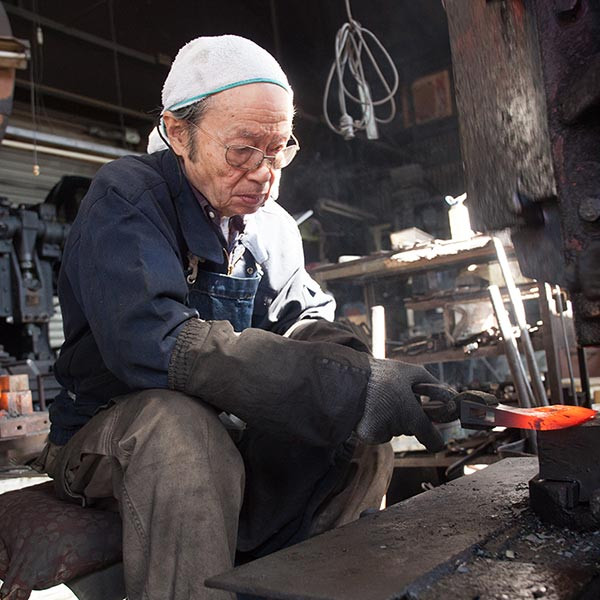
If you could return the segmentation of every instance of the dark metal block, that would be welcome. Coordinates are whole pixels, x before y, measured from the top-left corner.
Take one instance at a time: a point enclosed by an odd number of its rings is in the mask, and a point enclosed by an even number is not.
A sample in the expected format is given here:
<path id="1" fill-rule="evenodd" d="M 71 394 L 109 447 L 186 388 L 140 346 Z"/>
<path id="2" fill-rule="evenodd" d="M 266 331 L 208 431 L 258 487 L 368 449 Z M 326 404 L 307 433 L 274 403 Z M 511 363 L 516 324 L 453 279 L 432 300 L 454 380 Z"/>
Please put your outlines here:
<path id="1" fill-rule="evenodd" d="M 530 504 L 538 516 L 546 522 L 578 529 L 594 529 L 600 527 L 600 466 L 597 459 L 600 448 L 600 420 L 597 418 L 583 425 L 560 430 L 538 432 L 538 445 L 540 472 L 538 476 L 530 481 Z"/>
<path id="2" fill-rule="evenodd" d="M 572 509 L 579 503 L 579 486 L 577 482 L 573 481 L 559 481 L 545 480 L 536 478 L 530 481 L 530 501 L 532 506 L 537 506 L 541 509 L 537 512 L 548 510 L 555 505 L 561 509 Z"/>
<path id="3" fill-rule="evenodd" d="M 600 465 L 597 460 L 600 453 L 600 419 L 597 418 L 580 426 L 559 430 L 538 432 L 538 446 L 540 470 L 539 479 L 557 481 L 577 482 L 579 486 L 579 502 L 589 502 L 593 491 L 600 488 Z"/>

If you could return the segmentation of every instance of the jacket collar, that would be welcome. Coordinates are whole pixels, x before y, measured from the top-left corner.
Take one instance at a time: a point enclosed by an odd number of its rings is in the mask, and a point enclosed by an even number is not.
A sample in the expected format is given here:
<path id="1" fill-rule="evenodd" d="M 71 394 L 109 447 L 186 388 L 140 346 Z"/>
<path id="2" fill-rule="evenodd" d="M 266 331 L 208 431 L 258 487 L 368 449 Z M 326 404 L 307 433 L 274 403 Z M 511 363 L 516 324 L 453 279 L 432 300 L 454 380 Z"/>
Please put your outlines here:
<path id="1" fill-rule="evenodd" d="M 259 235 L 257 214 L 246 215 L 244 233 L 241 238 L 241 242 L 247 250 L 249 250 L 257 263 L 261 265 L 264 265 L 268 259 L 269 255 L 263 239 Z"/>
<path id="2" fill-rule="evenodd" d="M 215 263 L 220 264 L 225 261 L 221 242 L 216 231 L 208 220 L 200 204 L 197 200 L 186 178 L 175 154 L 169 150 L 161 152 L 161 169 L 170 191 L 177 213 L 181 229 L 188 248 L 193 254 Z"/>

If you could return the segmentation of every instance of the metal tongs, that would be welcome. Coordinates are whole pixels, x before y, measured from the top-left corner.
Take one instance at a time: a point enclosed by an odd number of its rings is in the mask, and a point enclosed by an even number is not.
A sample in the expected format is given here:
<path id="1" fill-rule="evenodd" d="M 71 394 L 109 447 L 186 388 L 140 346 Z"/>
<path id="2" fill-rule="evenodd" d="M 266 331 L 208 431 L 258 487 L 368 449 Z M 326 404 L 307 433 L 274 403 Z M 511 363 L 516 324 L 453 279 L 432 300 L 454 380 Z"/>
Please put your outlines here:
<path id="1" fill-rule="evenodd" d="M 583 407 L 567 405 L 554 405 L 531 408 L 522 408 L 500 404 L 494 395 L 476 390 L 470 390 L 459 393 L 449 386 L 442 384 L 419 384 L 414 387 L 415 392 L 421 399 L 423 408 L 431 420 L 437 422 L 448 422 L 459 419 L 462 427 L 469 429 L 490 429 L 498 426 L 531 430 L 546 430 L 561 429 L 579 425 L 594 418 L 597 411 Z"/>

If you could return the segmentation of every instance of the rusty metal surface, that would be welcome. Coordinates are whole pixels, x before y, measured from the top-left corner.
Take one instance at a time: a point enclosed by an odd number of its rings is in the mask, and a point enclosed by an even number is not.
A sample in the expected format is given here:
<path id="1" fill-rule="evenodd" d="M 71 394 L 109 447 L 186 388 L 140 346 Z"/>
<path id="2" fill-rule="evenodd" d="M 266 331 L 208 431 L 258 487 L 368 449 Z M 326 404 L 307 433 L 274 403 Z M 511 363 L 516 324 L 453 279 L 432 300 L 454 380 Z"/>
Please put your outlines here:
<path id="1" fill-rule="evenodd" d="M 536 201 L 552 198 L 556 193 L 546 117 L 545 98 L 539 60 L 535 21 L 522 0 L 495 1 L 479 0 L 447 0 L 446 5 L 449 26 L 457 104 L 460 118 L 461 145 L 467 180 L 468 202 L 475 228 L 480 231 L 501 229 L 525 223 L 520 204 L 514 197 L 517 192 Z"/>
<path id="2" fill-rule="evenodd" d="M 475 226 L 484 231 L 510 227 L 517 257 L 524 275 L 566 287 L 572 293 L 578 341 L 582 345 L 600 345 L 600 153 L 600 0 L 446 0 L 463 154 L 467 176 L 469 200 Z"/>
<path id="3" fill-rule="evenodd" d="M 234 591 L 281 599 L 376 600 L 400 597 L 420 580 L 427 580 L 435 574 L 454 569 L 455 561 L 470 555 L 474 547 L 503 527 L 503 523 L 513 516 L 512 507 L 526 502 L 528 480 L 537 473 L 537 458 L 505 459 L 472 476 L 462 478 L 393 506 L 386 510 L 211 579 L 207 583 L 212 586 Z"/>
<path id="4" fill-rule="evenodd" d="M 600 60 L 600 0 L 576 0 L 562 1 L 534 0 L 531 4 L 536 12 L 548 113 L 548 120 L 558 197 L 558 204 L 569 288 L 574 292 L 573 297 L 577 335 L 581 345 L 600 344 L 600 214 L 596 215 L 594 208 L 600 196 Z"/>
<path id="5" fill-rule="evenodd" d="M 25 436 L 36 436 L 41 433 L 49 433 L 49 421 L 48 412 L 38 412 L 28 415 L 13 417 L 0 417 L 0 441 L 18 438 Z"/>
<path id="6" fill-rule="evenodd" d="M 600 596 L 600 581 L 597 563 L 600 553 L 600 537 L 592 533 L 582 534 L 560 528 L 543 526 L 526 511 L 515 518 L 512 525 L 477 548 L 468 560 L 455 563 L 450 573 L 437 579 L 431 586 L 421 589 L 413 596 L 414 600 L 438 600 L 446 598 L 456 600 L 533 600 L 597 600 Z"/>
<path id="7" fill-rule="evenodd" d="M 598 598 L 600 570 L 600 536 L 598 532 L 578 533 L 542 524 L 528 507 L 527 480 L 537 472 L 537 458 L 505 459 L 472 476 L 465 477 L 405 501 L 382 512 L 213 578 L 206 582 L 211 586 L 265 598 L 293 600 L 436 600 L 448 598 L 455 600 L 512 600 L 539 598 L 546 600 L 589 600 Z"/>

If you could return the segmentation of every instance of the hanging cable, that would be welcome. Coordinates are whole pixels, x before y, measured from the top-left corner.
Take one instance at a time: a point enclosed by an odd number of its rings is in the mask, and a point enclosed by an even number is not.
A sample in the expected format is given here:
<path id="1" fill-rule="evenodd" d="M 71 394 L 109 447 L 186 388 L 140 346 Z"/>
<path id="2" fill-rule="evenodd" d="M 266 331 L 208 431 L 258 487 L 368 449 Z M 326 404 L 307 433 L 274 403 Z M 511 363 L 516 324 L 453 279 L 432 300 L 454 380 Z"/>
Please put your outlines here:
<path id="1" fill-rule="evenodd" d="M 119 61 L 118 53 L 116 49 L 117 41 L 116 27 L 113 0 L 108 0 L 107 5 L 108 9 L 111 40 L 113 44 L 113 63 L 115 82 L 116 86 L 117 104 L 119 108 L 123 108 L 123 99 L 121 81 Z M 124 140 L 127 141 L 127 135 L 123 113 L 119 112 L 118 117 L 121 130 Z"/>
<path id="2" fill-rule="evenodd" d="M 399 85 L 399 75 L 390 55 L 375 35 L 352 17 L 349 0 L 345 0 L 348 22 L 344 24 L 336 34 L 335 45 L 335 56 L 326 82 L 323 101 L 323 111 L 326 122 L 331 130 L 349 140 L 355 137 L 355 130 L 366 130 L 368 139 L 378 139 L 377 123 L 390 123 L 396 115 L 396 106 L 394 97 Z M 363 51 L 367 57 L 386 93 L 384 97 L 374 101 L 366 78 L 363 63 Z M 329 97 L 334 76 L 337 76 L 339 109 L 341 114 L 338 128 L 332 123 L 328 110 Z M 388 82 L 367 43 L 367 38 L 382 52 L 392 71 L 392 83 Z M 361 119 L 353 119 L 347 108 L 347 99 L 359 105 L 362 109 Z M 350 92 L 345 82 L 346 69 L 348 69 L 355 82 L 359 97 Z M 376 117 L 375 108 L 389 103 L 390 107 L 388 116 L 384 118 Z"/>
<path id="3" fill-rule="evenodd" d="M 40 176 L 40 168 L 38 160 L 37 139 L 38 126 L 37 111 L 38 96 L 36 92 L 36 77 L 37 59 L 38 57 L 36 52 L 33 52 L 30 58 L 29 70 L 30 84 L 30 101 L 31 117 L 34 134 L 33 141 L 33 159 L 32 172 L 35 177 Z M 32 23 L 34 38 L 39 43 L 41 29 L 38 23 Z M 37 17 L 37 1 L 34 0 L 33 7 Z"/>

